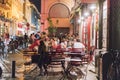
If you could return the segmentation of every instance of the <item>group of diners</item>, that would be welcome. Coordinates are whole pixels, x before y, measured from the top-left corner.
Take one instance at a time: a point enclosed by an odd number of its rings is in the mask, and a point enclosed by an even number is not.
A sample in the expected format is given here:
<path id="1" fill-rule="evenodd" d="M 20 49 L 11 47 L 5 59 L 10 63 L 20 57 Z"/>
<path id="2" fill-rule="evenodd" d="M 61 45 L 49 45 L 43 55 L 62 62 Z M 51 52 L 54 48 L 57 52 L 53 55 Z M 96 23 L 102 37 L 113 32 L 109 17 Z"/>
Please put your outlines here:
<path id="1" fill-rule="evenodd" d="M 78 54 L 79 53 L 85 52 L 85 48 L 84 44 L 81 43 L 79 38 L 77 37 L 73 37 L 69 36 L 60 38 L 56 37 L 49 38 L 49 37 L 45 35 L 47 34 L 42 34 L 44 35 L 39 36 L 39 38 L 35 39 L 37 38 L 33 37 L 34 41 L 28 48 L 31 50 L 35 50 L 33 49 L 36 48 L 38 55 L 40 55 L 38 60 L 37 63 L 40 69 L 40 75 L 43 75 L 47 73 L 47 65 L 48 65 L 50 64 L 52 60 L 51 61 L 51 57 L 56 57 L 52 54 L 62 53 L 63 54 L 64 52 L 68 52 L 68 53 L 70 52 L 71 54 L 76 52 L 76 50 Z M 38 47 L 35 47 L 36 45 Z M 51 56 L 48 55 L 51 54 Z M 31 61 L 34 62 L 34 60 Z M 33 59 L 33 56 L 32 57 Z"/>

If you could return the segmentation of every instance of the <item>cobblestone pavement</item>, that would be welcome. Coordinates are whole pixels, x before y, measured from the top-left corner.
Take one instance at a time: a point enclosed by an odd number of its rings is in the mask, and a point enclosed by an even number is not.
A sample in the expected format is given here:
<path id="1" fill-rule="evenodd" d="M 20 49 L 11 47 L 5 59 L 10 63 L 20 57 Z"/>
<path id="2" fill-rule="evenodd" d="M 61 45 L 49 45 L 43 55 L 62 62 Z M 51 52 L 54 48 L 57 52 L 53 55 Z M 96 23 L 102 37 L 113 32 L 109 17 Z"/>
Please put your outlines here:
<path id="1" fill-rule="evenodd" d="M 54 72 L 49 72 L 52 71 L 51 69 L 47 70 L 49 71 L 48 75 L 46 76 L 38 76 L 39 74 L 39 69 L 36 64 L 32 64 L 27 66 L 24 66 L 25 59 L 23 55 L 22 50 L 19 51 L 18 49 L 15 54 L 9 53 L 7 57 L 5 58 L 0 58 L 0 66 L 1 66 L 3 71 L 2 78 L 0 80 L 61 80 L 59 79 L 63 76 L 61 72 L 57 73 L 55 71 L 60 70 L 60 67 L 59 69 L 55 69 L 54 68 Z M 88 65 L 84 65 L 86 66 L 79 67 L 84 74 L 84 78 L 80 79 L 78 79 L 76 78 L 80 76 L 78 74 L 77 77 L 75 75 L 71 75 L 72 79 L 73 80 L 97 80 L 96 78 L 96 74 L 94 73 L 95 71 L 94 65 L 90 64 Z M 12 61 L 15 61 L 16 63 L 16 72 L 15 74 L 16 78 L 11 78 L 12 69 L 11 65 L 12 67 Z M 70 79 L 66 79 L 64 80 L 68 80 Z"/>

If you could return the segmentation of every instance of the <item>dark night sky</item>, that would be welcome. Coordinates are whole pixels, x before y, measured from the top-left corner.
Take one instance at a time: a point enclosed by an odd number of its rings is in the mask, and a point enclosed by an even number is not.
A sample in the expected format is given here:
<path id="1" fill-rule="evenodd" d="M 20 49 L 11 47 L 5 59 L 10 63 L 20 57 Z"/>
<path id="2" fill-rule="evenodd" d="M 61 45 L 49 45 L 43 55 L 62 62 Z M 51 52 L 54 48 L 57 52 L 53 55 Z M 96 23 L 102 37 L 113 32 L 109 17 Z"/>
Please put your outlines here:
<path id="1" fill-rule="evenodd" d="M 41 5 L 41 0 L 29 0 L 31 3 L 32 1 L 33 5 L 34 3 L 40 13 L 41 10 L 40 7 L 41 7 L 40 3 Z"/>

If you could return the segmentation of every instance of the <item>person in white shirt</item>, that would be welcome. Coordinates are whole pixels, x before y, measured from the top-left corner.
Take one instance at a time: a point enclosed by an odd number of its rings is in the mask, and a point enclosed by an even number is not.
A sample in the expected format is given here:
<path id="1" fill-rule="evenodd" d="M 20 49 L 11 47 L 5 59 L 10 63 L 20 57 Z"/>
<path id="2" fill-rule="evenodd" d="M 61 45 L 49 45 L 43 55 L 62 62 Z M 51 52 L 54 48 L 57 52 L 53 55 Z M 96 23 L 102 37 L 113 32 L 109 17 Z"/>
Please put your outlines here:
<path id="1" fill-rule="evenodd" d="M 64 39 L 63 39 L 60 44 L 61 46 L 61 48 L 64 48 L 62 49 L 67 48 L 67 41 Z"/>
<path id="2" fill-rule="evenodd" d="M 84 44 L 80 42 L 80 39 L 76 39 L 76 40 L 73 44 L 73 48 L 81 48 L 85 49 L 85 45 Z"/>
<path id="3" fill-rule="evenodd" d="M 76 42 L 73 43 L 73 46 L 72 51 L 75 52 L 80 52 L 81 54 L 85 54 L 85 49 L 86 51 L 85 46 L 83 43 L 81 43 L 79 39 L 76 39 Z"/>
<path id="4" fill-rule="evenodd" d="M 9 37 L 9 35 L 10 34 L 6 33 L 4 35 L 4 43 L 5 47 L 4 52 L 5 52 L 4 56 L 6 57 L 8 52 L 8 45 L 11 40 Z"/>

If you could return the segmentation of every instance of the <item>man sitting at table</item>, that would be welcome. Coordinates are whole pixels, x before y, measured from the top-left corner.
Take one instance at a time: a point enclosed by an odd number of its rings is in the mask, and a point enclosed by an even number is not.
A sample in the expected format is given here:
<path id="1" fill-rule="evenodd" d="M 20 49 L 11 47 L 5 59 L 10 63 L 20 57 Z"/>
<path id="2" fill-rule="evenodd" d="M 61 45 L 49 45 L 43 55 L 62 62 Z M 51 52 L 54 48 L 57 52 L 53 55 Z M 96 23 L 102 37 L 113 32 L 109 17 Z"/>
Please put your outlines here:
<path id="1" fill-rule="evenodd" d="M 81 59 L 82 55 L 85 55 L 85 48 L 84 44 L 80 42 L 80 39 L 75 39 L 77 40 L 74 40 L 73 46 L 71 52 L 72 53 L 74 53 L 70 55 L 72 59 Z M 70 63 L 73 65 L 80 65 L 81 63 L 82 62 L 78 62 L 74 61 Z"/>
<path id="2" fill-rule="evenodd" d="M 71 50 L 73 51 L 71 52 L 81 52 L 79 53 L 83 52 L 81 53 L 85 52 L 85 45 L 84 44 L 80 42 L 80 39 L 76 39 L 75 41 L 74 39 L 73 45 Z"/>
<path id="3" fill-rule="evenodd" d="M 73 44 L 73 48 L 81 48 L 85 49 L 85 45 L 84 44 L 80 42 L 80 39 L 76 39 L 76 40 Z"/>

